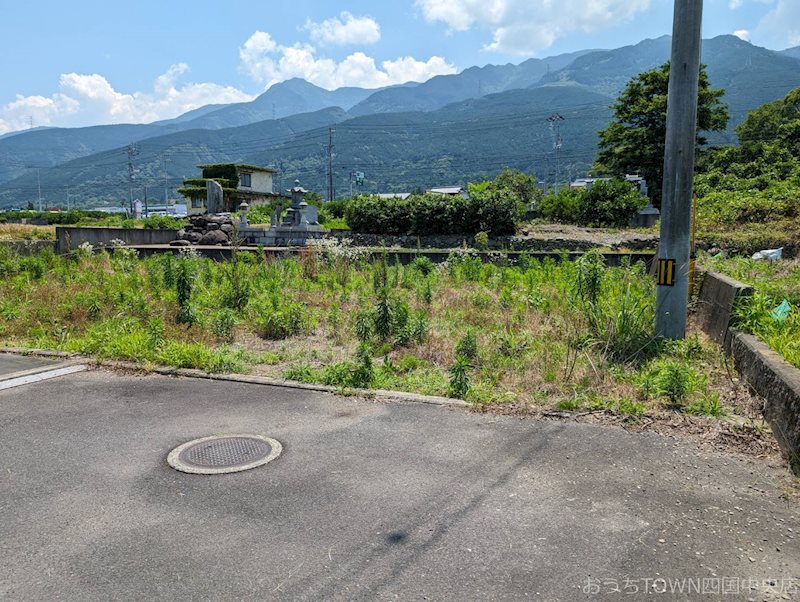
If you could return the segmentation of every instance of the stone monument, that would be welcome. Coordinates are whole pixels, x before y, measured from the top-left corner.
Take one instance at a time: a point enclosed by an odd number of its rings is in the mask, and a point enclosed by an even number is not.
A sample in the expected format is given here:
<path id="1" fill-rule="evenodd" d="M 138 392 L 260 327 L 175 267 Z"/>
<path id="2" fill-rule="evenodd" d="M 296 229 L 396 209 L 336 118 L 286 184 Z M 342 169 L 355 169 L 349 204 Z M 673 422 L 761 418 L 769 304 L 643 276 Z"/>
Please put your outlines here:
<path id="1" fill-rule="evenodd" d="M 222 186 L 217 181 L 209 179 L 206 183 L 207 187 L 207 198 L 206 202 L 207 212 L 210 215 L 221 213 L 224 211 L 224 195 Z"/>
<path id="2" fill-rule="evenodd" d="M 303 200 L 303 196 L 307 191 L 301 187 L 299 181 L 296 180 L 293 187 L 288 191 L 291 195 L 291 203 L 283 216 L 283 207 L 279 206 L 271 217 L 271 223 L 269 228 L 256 228 L 247 225 L 246 213 L 243 221 L 240 221 L 239 235 L 250 244 L 269 246 L 301 246 L 306 245 L 309 239 L 322 239 L 329 231 L 321 227 L 318 222 L 317 208 L 309 205 Z"/>

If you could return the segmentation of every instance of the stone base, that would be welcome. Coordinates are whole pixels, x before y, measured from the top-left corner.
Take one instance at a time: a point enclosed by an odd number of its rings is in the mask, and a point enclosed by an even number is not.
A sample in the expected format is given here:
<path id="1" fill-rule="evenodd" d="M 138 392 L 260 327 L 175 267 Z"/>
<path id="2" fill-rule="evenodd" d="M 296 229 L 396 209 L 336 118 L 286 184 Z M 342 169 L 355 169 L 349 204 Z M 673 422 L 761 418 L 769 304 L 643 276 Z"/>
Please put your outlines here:
<path id="1" fill-rule="evenodd" d="M 261 245 L 270 247 L 279 246 L 305 246 L 312 239 L 323 239 L 330 231 L 319 226 L 294 227 L 288 226 L 275 226 L 267 228 L 260 228 L 244 227 L 239 229 L 239 236 L 247 241 L 248 245 Z"/>

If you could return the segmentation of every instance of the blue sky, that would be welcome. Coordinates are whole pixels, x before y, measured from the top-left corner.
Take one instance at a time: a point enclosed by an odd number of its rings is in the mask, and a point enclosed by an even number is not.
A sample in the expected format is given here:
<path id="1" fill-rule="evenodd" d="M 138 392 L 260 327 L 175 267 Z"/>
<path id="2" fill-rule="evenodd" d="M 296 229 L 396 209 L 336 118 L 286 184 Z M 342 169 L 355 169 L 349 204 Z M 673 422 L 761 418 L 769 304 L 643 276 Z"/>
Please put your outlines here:
<path id="1" fill-rule="evenodd" d="M 299 76 L 327 88 L 349 85 L 373 87 L 456 72 L 474 65 L 514 62 L 586 48 L 613 48 L 671 32 L 673 0 L 415 0 L 322 2 L 318 0 L 273 1 L 145 0 L 129 3 L 89 0 L 24 2 L 1 0 L 0 45 L 0 133 L 43 125 L 77 126 L 106 123 L 143 122 L 172 117 L 206 103 L 246 101 L 277 81 Z M 777 49 L 800 45 L 800 0 L 705 0 L 703 37 L 734 33 L 761 46 Z"/>

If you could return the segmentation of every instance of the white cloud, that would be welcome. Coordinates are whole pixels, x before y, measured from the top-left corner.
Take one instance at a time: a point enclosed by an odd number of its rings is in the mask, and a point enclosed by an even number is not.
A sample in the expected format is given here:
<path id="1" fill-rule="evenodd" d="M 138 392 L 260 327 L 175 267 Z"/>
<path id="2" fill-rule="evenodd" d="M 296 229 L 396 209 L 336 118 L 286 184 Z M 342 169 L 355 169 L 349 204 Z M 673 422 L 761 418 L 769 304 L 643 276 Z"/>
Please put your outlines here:
<path id="1" fill-rule="evenodd" d="M 364 45 L 377 43 L 381 38 L 380 26 L 375 20 L 369 17 L 354 17 L 351 13 L 344 11 L 339 16 L 328 19 L 318 23 L 307 20 L 304 28 L 310 32 L 311 40 L 322 45 L 348 45 L 359 44 Z"/>
<path id="2" fill-rule="evenodd" d="M 466 31 L 474 26 L 491 30 L 493 41 L 485 46 L 486 50 L 517 55 L 529 55 L 548 47 L 558 38 L 568 33 L 577 31 L 588 32 L 621 24 L 649 8 L 651 0 L 543 0 L 537 3 L 526 0 L 415 0 L 425 19 L 430 22 L 443 21 L 452 31 Z"/>
<path id="3" fill-rule="evenodd" d="M 0 133 L 27 128 L 32 120 L 35 126 L 76 126 L 115 123 L 145 123 L 173 117 L 206 104 L 240 102 L 250 100 L 251 96 L 235 88 L 211 83 L 190 83 L 180 86 L 177 81 L 188 69 L 187 65 L 180 63 L 170 67 L 168 71 L 156 78 L 152 92 L 123 93 L 116 90 L 102 75 L 69 73 L 60 75 L 59 91 L 49 97 L 17 95 L 16 100 L 0 107 Z"/>
<path id="4" fill-rule="evenodd" d="M 771 47 L 784 48 L 788 46 L 795 46 L 800 45 L 800 3 L 796 0 L 777 0 L 772 8 L 762 19 L 753 33 L 755 37 Z"/>
<path id="5" fill-rule="evenodd" d="M 743 2 L 743 0 L 730 0 L 729 3 L 729 9 L 732 10 L 736 10 L 742 6 Z"/>
<path id="6" fill-rule="evenodd" d="M 733 35 L 744 41 L 750 41 L 750 32 L 745 29 L 741 29 L 743 30 L 738 30 L 733 32 Z"/>
<path id="7" fill-rule="evenodd" d="M 377 65 L 375 59 L 362 52 L 355 52 L 338 62 L 330 58 L 318 56 L 316 48 L 308 44 L 297 43 L 292 46 L 277 45 L 268 33 L 257 31 L 240 48 L 241 69 L 255 80 L 268 86 L 297 76 L 326 89 L 334 89 L 344 86 L 354 86 L 373 88 L 412 81 L 424 81 L 436 75 L 456 73 L 456 67 L 435 55 L 424 62 L 411 57 L 401 57 L 395 60 L 384 61 Z"/>

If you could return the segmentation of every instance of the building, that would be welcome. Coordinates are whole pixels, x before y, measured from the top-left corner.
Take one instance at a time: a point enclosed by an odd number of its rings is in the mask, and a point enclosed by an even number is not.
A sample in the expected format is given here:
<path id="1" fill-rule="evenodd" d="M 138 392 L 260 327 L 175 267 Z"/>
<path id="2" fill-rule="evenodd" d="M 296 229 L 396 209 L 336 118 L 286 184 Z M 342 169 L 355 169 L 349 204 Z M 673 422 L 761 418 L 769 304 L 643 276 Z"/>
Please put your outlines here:
<path id="1" fill-rule="evenodd" d="M 411 196 L 411 193 L 378 193 L 376 196 L 382 199 L 399 199 L 404 200 Z"/>
<path id="2" fill-rule="evenodd" d="M 208 209 L 206 202 L 207 196 L 207 182 L 214 179 L 222 186 L 224 211 L 235 211 L 242 202 L 246 201 L 250 208 L 268 204 L 282 195 L 273 192 L 273 177 L 274 169 L 245 164 L 227 163 L 225 164 L 207 164 L 198 166 L 202 171 L 202 176 L 198 178 L 185 178 L 183 187 L 177 190 L 187 199 L 187 215 L 193 215 L 206 213 Z"/>
<path id="3" fill-rule="evenodd" d="M 426 190 L 426 193 L 435 194 L 439 194 L 453 196 L 461 196 L 467 198 L 469 195 L 467 190 L 460 186 L 452 186 L 448 187 L 436 187 Z"/>
<path id="4" fill-rule="evenodd" d="M 595 182 L 600 181 L 609 181 L 613 178 L 605 177 L 596 177 L 594 178 L 580 178 L 570 183 L 570 188 L 581 188 L 590 189 Z M 648 189 L 645 179 L 638 175 L 633 175 L 627 174 L 624 179 L 628 182 L 634 185 L 641 194 L 646 197 L 648 196 Z"/>

